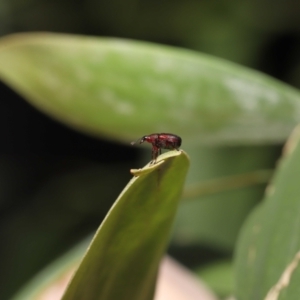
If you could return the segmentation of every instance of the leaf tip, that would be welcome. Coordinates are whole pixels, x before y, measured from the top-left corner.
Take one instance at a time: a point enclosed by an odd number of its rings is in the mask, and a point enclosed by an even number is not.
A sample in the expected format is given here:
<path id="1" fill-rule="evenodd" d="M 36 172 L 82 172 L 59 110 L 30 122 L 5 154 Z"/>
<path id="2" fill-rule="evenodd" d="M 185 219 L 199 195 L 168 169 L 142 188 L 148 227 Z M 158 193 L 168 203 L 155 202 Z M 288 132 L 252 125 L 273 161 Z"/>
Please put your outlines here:
<path id="1" fill-rule="evenodd" d="M 147 174 L 151 172 L 159 166 L 164 163 L 164 160 L 160 160 L 162 161 L 159 161 L 154 164 L 147 164 L 144 168 L 136 169 L 131 169 L 130 172 L 132 175 L 137 176 L 143 175 Z"/>

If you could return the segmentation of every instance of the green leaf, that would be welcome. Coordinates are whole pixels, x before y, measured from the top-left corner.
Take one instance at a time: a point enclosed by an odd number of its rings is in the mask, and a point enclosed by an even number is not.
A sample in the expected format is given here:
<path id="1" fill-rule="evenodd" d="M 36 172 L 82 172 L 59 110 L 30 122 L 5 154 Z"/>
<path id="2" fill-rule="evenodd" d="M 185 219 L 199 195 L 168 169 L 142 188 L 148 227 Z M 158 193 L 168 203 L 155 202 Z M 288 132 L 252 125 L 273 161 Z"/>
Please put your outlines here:
<path id="1" fill-rule="evenodd" d="M 36 300 L 45 299 L 58 300 L 63 293 L 64 288 L 67 284 L 75 270 L 78 266 L 83 255 L 89 244 L 91 240 L 91 237 L 88 237 L 65 254 L 57 259 L 41 271 L 35 276 L 21 289 L 10 299 L 15 300 Z"/>
<path id="2" fill-rule="evenodd" d="M 232 261 L 226 260 L 221 261 L 217 261 L 200 268 L 196 270 L 197 274 L 203 282 L 218 294 L 222 296 L 223 298 L 232 295 L 233 291 L 233 272 Z"/>
<path id="3" fill-rule="evenodd" d="M 300 292 L 299 288 L 300 274 L 300 236 L 299 232 L 300 216 L 300 203 L 299 199 L 300 191 L 299 179 L 300 169 L 300 131 L 298 127 L 295 133 L 286 145 L 285 152 L 274 178 L 272 184 L 268 187 L 265 200 L 254 212 L 247 221 L 241 233 L 238 244 L 235 261 L 236 269 L 235 279 L 236 285 L 236 297 L 240 300 L 253 299 L 278 300 L 294 300 L 299 299 Z"/>
<path id="4" fill-rule="evenodd" d="M 173 240 L 177 245 L 185 245 L 189 244 L 198 245 L 205 245 L 228 253 L 233 251 L 239 231 L 247 216 L 256 204 L 262 199 L 264 190 L 264 185 L 258 185 L 237 189 L 233 189 L 209 195 L 201 195 L 197 196 L 192 200 L 184 197 L 187 193 L 183 193 L 183 201 L 180 206 L 176 219 Z M 187 189 L 192 186 L 201 182 L 213 181 L 218 178 L 227 177 L 234 174 L 237 179 L 238 174 L 243 174 L 265 168 L 272 168 L 278 155 L 278 150 L 269 145 L 267 146 L 257 146 L 217 147 L 211 148 L 197 147 L 185 147 L 190 156 L 193 163 L 189 171 L 187 181 Z M 213 189 L 217 192 L 219 189 L 216 185 Z M 236 178 L 234 182 L 239 182 Z"/>
<path id="5" fill-rule="evenodd" d="M 159 262 L 165 250 L 183 186 L 188 167 L 188 159 L 185 153 L 180 151 L 170 151 L 160 156 L 156 164 L 148 165 L 143 169 L 138 171 L 139 175 L 134 177 L 121 194 L 103 221 L 64 296 L 62 300 L 91 299 L 152 299 L 153 295 Z"/>
<path id="6" fill-rule="evenodd" d="M 146 133 L 168 131 L 184 136 L 184 144 L 216 143 L 220 144 L 238 143 L 277 142 L 285 139 L 300 118 L 300 96 L 299 91 L 261 74 L 222 60 L 188 50 L 125 40 L 42 33 L 16 35 L 0 39 L 0 78 L 21 93 L 34 105 L 55 118 L 82 131 L 128 142 Z"/>

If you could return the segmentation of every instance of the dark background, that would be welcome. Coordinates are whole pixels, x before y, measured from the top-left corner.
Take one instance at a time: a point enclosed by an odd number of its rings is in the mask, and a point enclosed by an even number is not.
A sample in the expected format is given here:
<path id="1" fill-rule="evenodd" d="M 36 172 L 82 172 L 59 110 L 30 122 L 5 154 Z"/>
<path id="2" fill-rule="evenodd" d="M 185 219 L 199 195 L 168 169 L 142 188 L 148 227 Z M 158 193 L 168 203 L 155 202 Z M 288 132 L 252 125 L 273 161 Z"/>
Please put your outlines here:
<path id="1" fill-rule="evenodd" d="M 96 229 L 114 200 L 130 178 L 129 169 L 137 158 L 138 150 L 128 146 L 86 136 L 72 130 L 52 120 L 35 109 L 3 83 L 0 83 L 0 236 L 1 240 L 0 253 L 0 299 L 6 299 L 21 285 L 46 264 Z M 184 1 L 132 0 L 94 1 L 0 0 L 0 34 L 4 36 L 11 33 L 33 31 L 47 31 L 100 36 L 110 36 L 142 40 L 188 48 L 218 56 L 261 71 L 297 87 L 300 85 L 300 2 L 295 0 L 281 1 L 256 0 L 246 3 L 242 1 L 200 1 L 192 0 Z M 181 252 L 173 248 L 173 253 L 179 257 L 184 257 L 193 253 L 193 249 L 186 249 Z M 203 257 L 223 254 L 203 250 Z"/>

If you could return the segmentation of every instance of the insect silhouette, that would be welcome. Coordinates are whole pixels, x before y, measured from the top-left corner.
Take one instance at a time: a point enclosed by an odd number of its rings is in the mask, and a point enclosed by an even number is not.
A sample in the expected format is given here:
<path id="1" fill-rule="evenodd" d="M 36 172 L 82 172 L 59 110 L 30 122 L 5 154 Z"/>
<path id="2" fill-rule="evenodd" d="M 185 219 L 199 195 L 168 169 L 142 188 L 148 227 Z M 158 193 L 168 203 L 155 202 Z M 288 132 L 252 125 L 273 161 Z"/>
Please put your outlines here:
<path id="1" fill-rule="evenodd" d="M 161 149 L 164 149 L 175 150 L 179 151 L 179 147 L 181 146 L 182 140 L 180 137 L 174 134 L 168 133 L 153 133 L 155 134 L 146 135 L 134 142 L 131 142 L 131 146 L 137 143 L 141 144 L 145 142 L 152 144 L 152 159 L 151 163 L 155 163 L 157 158 L 160 153 L 161 155 Z"/>

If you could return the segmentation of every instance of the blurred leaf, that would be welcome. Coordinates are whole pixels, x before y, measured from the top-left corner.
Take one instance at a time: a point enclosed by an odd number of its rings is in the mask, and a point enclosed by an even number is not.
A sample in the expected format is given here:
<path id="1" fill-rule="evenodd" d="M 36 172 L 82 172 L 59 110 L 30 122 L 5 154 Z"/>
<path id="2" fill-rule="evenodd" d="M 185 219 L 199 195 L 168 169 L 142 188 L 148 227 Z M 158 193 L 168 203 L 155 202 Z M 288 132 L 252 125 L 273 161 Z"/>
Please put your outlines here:
<path id="1" fill-rule="evenodd" d="M 210 288 L 223 297 L 227 297 L 233 293 L 233 270 L 232 261 L 226 260 L 222 261 L 218 261 L 201 268 L 195 271 L 203 282 L 204 281 Z"/>
<path id="2" fill-rule="evenodd" d="M 87 162 L 82 162 L 68 171 L 64 170 L 61 174 L 55 173 L 47 179 L 43 179 L 41 184 L 35 187 L 29 195 L 24 186 L 30 182 L 30 175 L 29 171 L 34 172 L 35 163 L 42 167 L 41 161 L 30 160 L 25 158 L 17 162 L 9 157 L 5 157 L 0 160 L 0 174 L 6 181 L 5 189 L 0 189 L 1 197 L 5 199 L 7 190 L 11 189 L 13 193 L 19 193 L 15 199 L 22 198 L 23 204 L 15 204 L 10 213 L 6 212 L 6 217 L 1 219 L 3 225 L 0 229 L 0 233 L 2 244 L 0 256 L 1 273 L 6 275 L 1 277 L 0 299 L 9 299 L 13 293 L 39 270 L 63 252 L 77 241 L 94 231 L 104 218 L 112 204 L 131 176 L 128 171 L 129 164 L 91 164 Z M 64 157 L 64 166 L 71 162 Z M 11 167 L 8 173 L 8 166 L 9 162 Z M 1 173 L 6 170 L 6 176 Z"/>
<path id="3" fill-rule="evenodd" d="M 93 240 L 83 260 L 69 286 L 63 298 L 64 300 L 89 299 L 152 299 L 155 285 L 158 266 L 167 243 L 188 167 L 188 158 L 184 152 L 171 151 L 159 157 L 156 164 L 147 166 L 143 169 L 138 171 L 140 175 L 135 176 L 129 183 L 117 200 L 100 227 Z"/>
<path id="4" fill-rule="evenodd" d="M 12 300 L 23 300 L 46 299 L 56 300 L 60 299 L 63 293 L 64 289 L 78 265 L 83 254 L 85 250 L 90 242 L 91 238 L 90 237 L 78 244 L 75 247 L 48 266 L 40 272 L 32 279 L 16 294 L 12 298 Z"/>
<path id="5" fill-rule="evenodd" d="M 184 144 L 217 143 L 261 143 L 282 141 L 287 137 L 293 127 L 300 119 L 300 94 L 297 90 L 262 74 L 219 59 L 191 51 L 146 43 L 114 39 L 52 34 L 45 33 L 16 35 L 0 39 L 0 78 L 18 91 L 37 107 L 65 123 L 86 132 L 126 141 L 137 138 L 146 133 L 165 131 L 170 131 L 184 136 Z"/>
<path id="6" fill-rule="evenodd" d="M 300 193 L 299 177 L 300 171 L 300 142 L 299 144 L 300 131 L 299 126 L 294 134 L 288 142 L 286 146 L 284 156 L 281 161 L 272 183 L 268 188 L 265 201 L 257 208 L 247 221 L 241 233 L 236 254 L 236 268 L 235 281 L 236 297 L 241 300 L 252 299 L 262 299 L 269 300 L 278 299 L 282 300 L 286 299 L 290 300 L 299 299 L 300 262 L 300 237 L 299 233 L 300 207 L 299 197 Z"/>
<path id="7" fill-rule="evenodd" d="M 234 247 L 238 233 L 247 215 L 261 199 L 266 185 L 263 184 L 255 186 L 250 186 L 239 189 L 233 189 L 209 195 L 199 195 L 191 201 L 187 198 L 184 198 L 177 215 L 173 237 L 173 241 L 177 246 L 192 245 L 205 245 L 223 252 L 231 252 Z M 202 147 L 194 148 L 185 147 L 191 158 L 192 163 L 189 172 L 187 182 L 192 185 L 199 182 L 204 182 L 218 178 L 232 175 L 236 176 L 264 168 L 272 168 L 278 155 L 278 148 L 273 146 L 249 146 L 247 147 L 224 147 L 206 148 Z M 216 186 L 215 191 L 219 190 Z"/>

